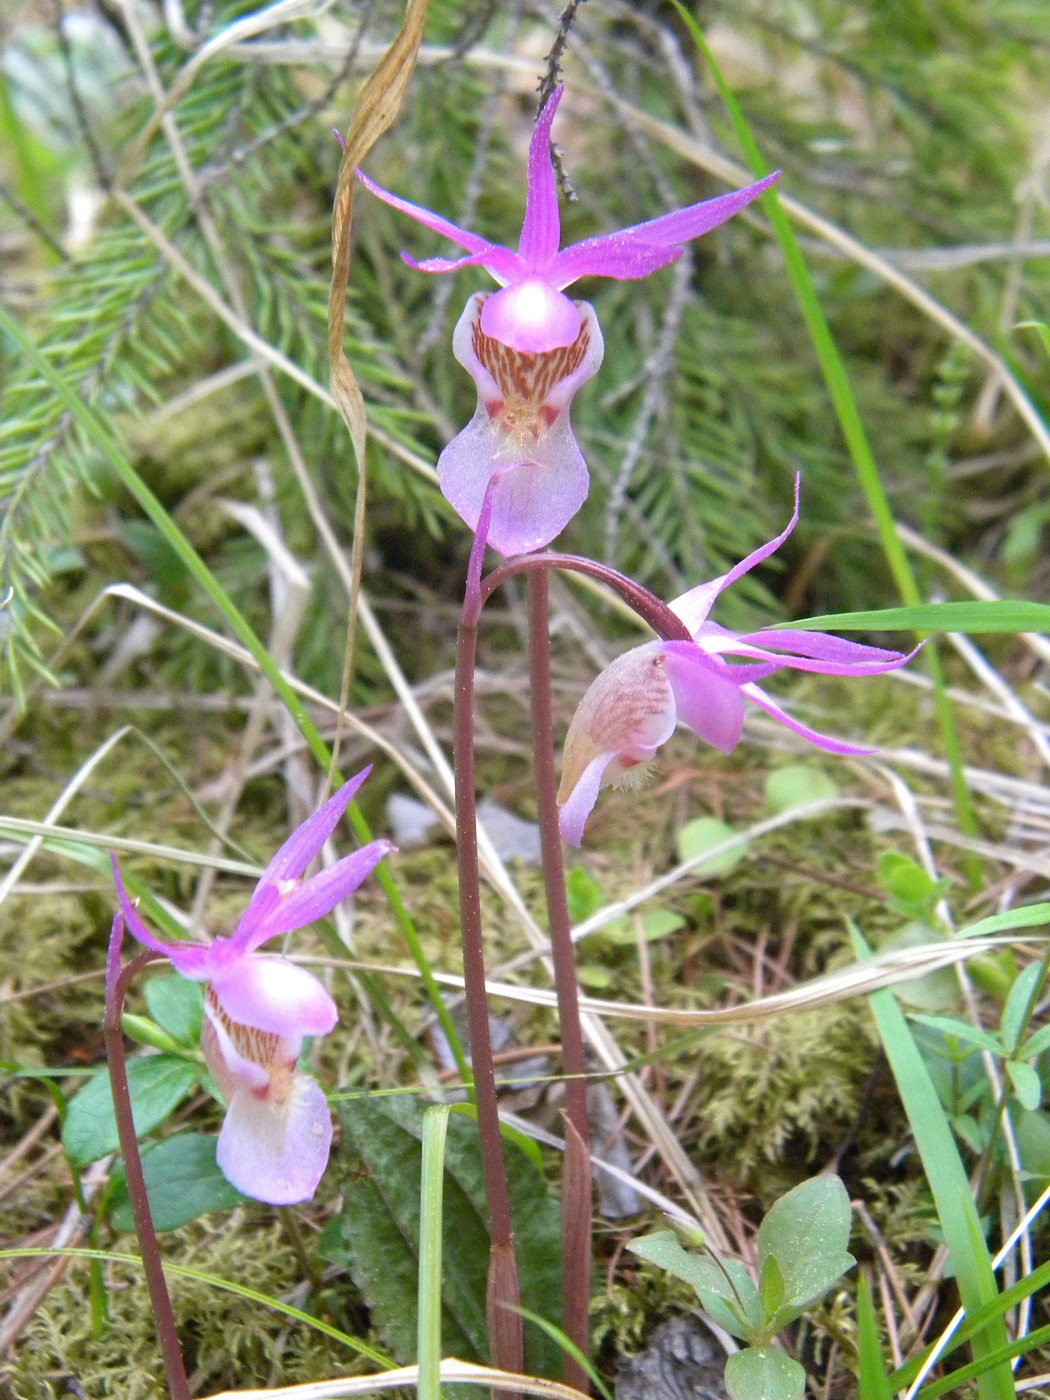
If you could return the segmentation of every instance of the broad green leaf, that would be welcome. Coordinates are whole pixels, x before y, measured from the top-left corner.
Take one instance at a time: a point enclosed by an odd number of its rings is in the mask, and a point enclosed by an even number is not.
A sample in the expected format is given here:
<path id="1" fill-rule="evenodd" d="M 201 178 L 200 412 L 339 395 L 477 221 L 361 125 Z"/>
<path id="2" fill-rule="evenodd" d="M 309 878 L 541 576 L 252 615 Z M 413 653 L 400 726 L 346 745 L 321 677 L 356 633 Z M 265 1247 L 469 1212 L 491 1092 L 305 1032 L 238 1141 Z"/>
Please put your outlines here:
<path id="1" fill-rule="evenodd" d="M 1050 1024 L 1044 1026 L 1033 1035 L 1026 1040 L 1019 1053 L 1019 1058 L 1027 1060 L 1034 1060 L 1043 1055 L 1050 1047 Z"/>
<path id="2" fill-rule="evenodd" d="M 821 1175 L 798 1185 L 776 1202 L 765 1217 L 759 1230 L 758 1249 L 760 1271 L 764 1272 L 768 1258 L 775 1258 L 783 1276 L 784 1303 L 769 1321 L 771 1330 L 777 1330 L 822 1296 L 827 1290 L 855 1261 L 846 1251 L 850 1233 L 851 1215 L 848 1196 L 840 1179 L 832 1175 Z"/>
<path id="3" fill-rule="evenodd" d="M 181 1133 L 148 1146 L 142 1152 L 143 1171 L 154 1225 L 160 1231 L 175 1229 L 210 1211 L 229 1210 L 248 1199 L 223 1176 L 216 1162 L 216 1137 L 194 1133 Z M 135 1228 L 125 1179 L 122 1173 L 115 1181 L 111 1199 L 111 1219 L 115 1230 L 128 1231 Z"/>
<path id="4" fill-rule="evenodd" d="M 668 1230 L 634 1240 L 628 1247 L 634 1253 L 694 1287 L 703 1306 L 716 1322 L 734 1335 L 746 1340 L 760 1331 L 765 1318 L 758 1291 L 743 1266 L 735 1261 L 717 1261 L 708 1254 L 688 1254 L 673 1231 Z"/>
<path id="5" fill-rule="evenodd" d="M 1001 1025 L 1002 1039 L 1008 1053 L 1015 1050 L 1025 1029 L 1025 1019 L 1031 1009 L 1035 992 L 1042 975 L 1042 966 L 1036 962 L 1027 966 L 1018 974 L 1012 986 L 1003 1011 Z"/>
<path id="6" fill-rule="evenodd" d="M 910 630 L 923 633 L 959 632 L 963 633 L 1040 632 L 1050 631 L 1050 605 L 1022 600 L 1003 599 L 988 601 L 958 601 L 827 615 L 792 621 L 792 627 L 813 630 L 851 631 L 856 630 Z"/>
<path id="7" fill-rule="evenodd" d="M 1023 1110 L 1015 1116 L 1015 1132 L 1022 1169 L 1038 1181 L 1050 1180 L 1050 1116 L 1043 1112 Z"/>
<path id="8" fill-rule="evenodd" d="M 765 789 L 766 802 L 771 814 L 778 814 L 797 806 L 837 796 L 839 790 L 837 784 L 819 767 L 810 763 L 788 764 L 774 771 L 766 778 Z"/>
<path id="9" fill-rule="evenodd" d="M 606 900 L 598 883 L 586 868 L 577 864 L 569 869 L 566 876 L 566 891 L 569 913 L 573 923 L 581 923 L 604 905 Z"/>
<path id="10" fill-rule="evenodd" d="M 127 1067 L 136 1136 L 141 1137 L 163 1122 L 174 1109 L 200 1081 L 200 1070 L 196 1065 L 180 1057 L 168 1055 L 157 1055 L 131 1060 Z M 62 1139 L 67 1154 L 75 1166 L 84 1166 L 118 1149 L 119 1142 L 108 1069 L 104 1066 L 70 1102 L 63 1124 Z"/>
<path id="11" fill-rule="evenodd" d="M 772 1319 L 785 1304 L 786 1296 L 786 1287 L 783 1273 L 775 1256 L 770 1254 L 763 1261 L 759 1283 L 759 1292 L 766 1319 Z"/>
<path id="12" fill-rule="evenodd" d="M 749 1347 L 729 1357 L 726 1364 L 725 1385 L 731 1400 L 803 1400 L 806 1377 L 802 1366 L 782 1351 L 769 1347 Z"/>
<path id="13" fill-rule="evenodd" d="M 928 917 L 933 911 L 938 901 L 946 891 L 950 882 L 946 879 L 934 880 L 922 866 L 909 855 L 896 851 L 886 851 L 879 857 L 879 876 L 895 907 L 907 915 L 922 918 Z"/>
<path id="14" fill-rule="evenodd" d="M 370 1308 L 374 1326 L 400 1360 L 415 1359 L 417 1339 L 417 1283 L 420 1229 L 422 1104 L 400 1097 L 362 1097 L 340 1105 L 346 1172 L 343 1209 L 333 1230 L 327 1231 L 325 1255 L 346 1265 Z M 442 1333 L 444 1353 L 484 1359 L 487 1353 L 485 1298 L 489 1251 L 485 1197 L 475 1123 L 455 1113 L 449 1118 L 445 1148 L 442 1245 L 443 1298 Z M 523 1305 L 560 1324 L 560 1210 L 538 1168 L 517 1148 L 504 1141 Z M 538 1374 L 559 1374 L 561 1360 L 557 1345 L 536 1327 L 526 1325 L 528 1367 Z"/>
<path id="15" fill-rule="evenodd" d="M 204 994 L 201 984 L 176 974 L 150 977 L 143 990 L 149 1011 L 158 1024 L 180 1043 L 187 1046 L 195 1046 L 199 1042 L 203 1016 Z"/>
<path id="16" fill-rule="evenodd" d="M 955 1038 L 966 1045 L 986 1049 L 998 1056 L 1004 1055 L 1003 1046 L 998 1037 L 959 1018 L 912 1014 L 911 1020 L 942 1032 L 947 1036 Z"/>
<path id="17" fill-rule="evenodd" d="M 647 942 L 654 942 L 684 927 L 686 921 L 681 914 L 669 909 L 654 909 L 636 919 L 632 916 L 615 920 L 595 931 L 591 938 L 599 941 L 603 940 L 614 945 L 636 946 L 639 935 Z"/>
<path id="18" fill-rule="evenodd" d="M 1039 1108 L 1042 1096 L 1042 1086 L 1039 1074 L 1032 1065 L 1011 1060 L 1006 1062 L 1006 1069 L 1017 1097 L 1023 1108 L 1033 1111 Z"/>
<path id="19" fill-rule="evenodd" d="M 680 829 L 677 842 L 679 858 L 682 862 L 692 860 L 709 850 L 719 847 L 736 834 L 729 825 L 713 817 L 704 816 L 694 819 Z M 746 845 L 743 843 L 735 849 L 697 865 L 694 874 L 707 877 L 726 875 L 736 868 L 746 853 Z"/>

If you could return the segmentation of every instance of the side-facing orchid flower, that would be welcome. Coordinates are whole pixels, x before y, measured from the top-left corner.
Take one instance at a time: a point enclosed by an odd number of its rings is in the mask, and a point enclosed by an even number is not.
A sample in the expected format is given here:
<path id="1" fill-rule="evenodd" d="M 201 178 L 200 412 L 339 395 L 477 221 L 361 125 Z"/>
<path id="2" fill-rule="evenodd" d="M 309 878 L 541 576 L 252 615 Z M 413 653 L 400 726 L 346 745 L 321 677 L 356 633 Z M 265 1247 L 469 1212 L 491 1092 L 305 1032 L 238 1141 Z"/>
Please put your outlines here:
<path id="1" fill-rule="evenodd" d="M 161 941 L 149 930 L 128 894 L 115 856 L 111 856 L 120 908 L 128 927 L 145 946 L 166 956 L 182 976 L 207 983 L 201 1049 L 228 1108 L 217 1144 L 217 1162 L 226 1177 L 245 1194 L 272 1204 L 290 1204 L 311 1198 L 327 1163 L 332 1136 L 331 1118 L 324 1092 L 316 1081 L 296 1068 L 304 1037 L 326 1035 L 337 1023 L 337 1007 L 319 979 L 284 957 L 255 952 L 264 942 L 324 917 L 361 884 L 377 863 L 396 848 L 388 841 L 376 840 L 304 881 L 303 873 L 327 841 L 370 770 L 366 768 L 348 782 L 290 836 L 269 863 L 232 935 L 206 943 Z"/>
<path id="2" fill-rule="evenodd" d="M 495 471 L 501 474 L 493 504 L 488 543 L 507 556 L 543 547 L 565 526 L 582 504 L 588 490 L 587 470 L 567 418 L 575 391 L 598 371 L 605 346 L 592 308 L 565 295 L 564 289 L 587 275 L 636 281 L 679 258 L 686 242 L 717 227 L 753 200 L 777 178 L 776 173 L 750 186 L 618 231 L 589 238 L 561 250 L 557 189 L 550 151 L 551 126 L 564 88 L 557 88 L 537 119 L 529 147 L 526 210 L 517 251 L 494 243 L 388 191 L 357 170 L 358 178 L 380 199 L 467 250 L 467 257 L 415 260 L 403 253 L 408 265 L 429 273 L 445 273 L 480 264 L 500 285 L 500 291 L 472 296 L 454 332 L 453 353 L 478 384 L 478 406 L 471 424 L 441 453 L 437 468 L 442 491 L 472 530 L 476 528 L 486 488 Z"/>
<path id="3" fill-rule="evenodd" d="M 735 747 L 742 734 L 745 697 L 799 735 L 831 753 L 853 755 L 874 751 L 822 735 L 789 716 L 757 683 L 783 668 L 843 676 L 869 676 L 899 668 L 915 656 L 840 639 L 830 634 L 793 628 L 775 628 L 739 635 L 707 619 L 720 593 L 770 555 L 787 539 L 798 520 L 798 485 L 795 509 L 787 528 L 723 575 L 691 590 L 668 605 L 684 624 L 693 639 L 653 641 L 620 655 L 588 688 L 570 724 L 565 741 L 559 801 L 561 834 L 568 843 L 578 846 L 601 787 L 614 783 L 624 787 L 641 782 L 657 749 L 671 737 L 679 720 L 704 740 L 727 754 Z M 744 658 L 742 665 L 725 660 L 728 656 Z"/>

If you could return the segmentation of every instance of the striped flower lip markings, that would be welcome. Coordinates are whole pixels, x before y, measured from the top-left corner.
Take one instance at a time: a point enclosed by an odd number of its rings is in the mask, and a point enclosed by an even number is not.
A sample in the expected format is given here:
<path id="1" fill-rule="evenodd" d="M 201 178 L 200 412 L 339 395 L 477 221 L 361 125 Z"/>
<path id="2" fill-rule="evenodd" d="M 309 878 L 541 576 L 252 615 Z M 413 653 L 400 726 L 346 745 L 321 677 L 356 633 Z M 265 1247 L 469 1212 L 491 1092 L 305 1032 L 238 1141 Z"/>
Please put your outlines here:
<path id="1" fill-rule="evenodd" d="M 303 873 L 328 840 L 370 770 L 366 768 L 343 786 L 281 846 L 263 874 L 233 934 L 207 943 L 161 941 L 149 930 L 127 893 L 115 855 L 111 856 L 120 909 L 128 926 L 142 944 L 166 956 L 181 975 L 206 983 L 201 1049 L 227 1109 L 217 1146 L 217 1162 L 226 1177 L 245 1194 L 272 1204 L 290 1204 L 311 1198 L 327 1164 L 332 1135 L 331 1118 L 322 1086 L 296 1068 L 305 1036 L 325 1036 L 336 1024 L 339 1012 L 319 979 L 284 957 L 256 952 L 265 941 L 323 918 L 354 890 L 394 847 L 385 839 L 373 842 L 303 881 Z"/>
<path id="2" fill-rule="evenodd" d="M 558 799 L 560 831 L 567 843 L 578 846 L 600 789 L 606 785 L 639 786 L 658 748 L 670 738 L 679 722 L 720 750 L 728 754 L 742 737 L 745 697 L 799 735 L 828 752 L 850 755 L 874 752 L 815 732 L 788 715 L 758 683 L 782 668 L 858 678 L 890 671 L 905 665 L 919 649 L 906 654 L 856 643 L 824 633 L 793 628 L 774 628 L 738 635 L 707 619 L 720 593 L 776 550 L 787 538 L 798 521 L 798 481 L 795 510 L 786 530 L 723 575 L 693 589 L 668 605 L 692 635 L 690 640 L 652 641 L 622 654 L 594 680 L 581 701 L 567 731 Z M 741 664 L 726 660 L 730 656 L 742 658 Z"/>
<path id="3" fill-rule="evenodd" d="M 753 200 L 777 179 L 779 171 L 749 186 L 618 231 L 592 237 L 561 249 L 557 186 L 550 152 L 551 128 L 564 88 L 555 89 L 537 118 L 529 147 L 525 215 L 517 251 L 494 243 L 388 191 L 357 170 L 358 179 L 378 198 L 466 250 L 467 257 L 415 260 L 403 253 L 402 257 L 411 266 L 427 273 L 448 273 L 470 266 L 482 266 L 502 287 L 482 307 L 482 331 L 522 354 L 535 355 L 575 344 L 580 333 L 583 308 L 564 294 L 564 288 L 589 275 L 629 281 L 643 278 L 680 257 L 685 243 L 717 227 Z"/>
<path id="4" fill-rule="evenodd" d="M 483 312 L 489 296 L 476 293 L 468 303 L 453 335 L 453 354 L 475 380 L 479 399 L 473 419 L 441 453 L 438 463 L 439 482 L 445 496 L 470 528 L 476 531 L 487 488 L 493 484 L 487 543 L 507 556 L 543 548 L 566 526 L 586 499 L 589 485 L 588 469 L 571 429 L 569 409 L 577 389 L 598 371 L 604 352 L 603 339 L 592 309 L 583 303 L 578 334 L 571 344 L 533 355 L 514 349 L 484 332 Z"/>

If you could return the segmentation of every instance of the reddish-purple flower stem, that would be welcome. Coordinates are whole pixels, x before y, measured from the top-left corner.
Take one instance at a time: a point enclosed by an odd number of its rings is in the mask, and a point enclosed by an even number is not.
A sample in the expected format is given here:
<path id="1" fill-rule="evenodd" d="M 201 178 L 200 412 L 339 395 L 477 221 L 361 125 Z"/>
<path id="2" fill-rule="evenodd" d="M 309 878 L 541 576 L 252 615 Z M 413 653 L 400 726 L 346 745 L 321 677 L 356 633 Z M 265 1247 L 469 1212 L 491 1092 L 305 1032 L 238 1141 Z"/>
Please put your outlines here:
<path id="1" fill-rule="evenodd" d="M 458 631 L 455 691 L 455 752 L 457 855 L 466 1003 L 483 1173 L 489 1216 L 491 1245 L 487 1300 L 491 1361 L 497 1368 L 520 1373 L 523 1367 L 523 1328 L 513 1237 L 508 1188 L 499 1121 L 486 992 L 477 832 L 474 738 L 474 682 L 480 597 L 467 594 Z"/>
<path id="2" fill-rule="evenodd" d="M 552 568 L 585 574 L 609 586 L 664 640 L 691 640 L 691 634 L 683 621 L 662 601 L 643 586 L 612 567 L 584 557 L 553 552 L 540 552 L 511 558 L 490 573 L 481 588 L 481 604 L 487 602 L 492 593 L 509 578 L 519 573 L 538 574 Z"/>
<path id="3" fill-rule="evenodd" d="M 534 765 L 544 878 L 559 1012 L 563 1067 L 566 1074 L 566 1152 L 563 1177 L 562 1218 L 563 1330 L 585 1357 L 589 1351 L 589 1303 L 591 1256 L 591 1176 L 585 1054 L 580 1016 L 576 967 L 567 899 L 558 812 L 553 737 L 549 632 L 549 579 L 544 567 L 528 575 L 530 683 Z M 586 1393 L 589 1384 L 585 1370 L 572 1356 L 565 1356 L 565 1383 Z"/>
<path id="4" fill-rule="evenodd" d="M 127 987 L 144 966 L 159 956 L 148 951 L 136 957 L 121 970 L 120 956 L 124 930 L 123 917 L 119 912 L 114 920 L 108 949 L 104 1033 L 117 1127 L 130 1201 L 172 1400 L 190 1400 L 190 1390 L 150 1208 L 134 1124 L 124 1049 L 121 1020 Z"/>

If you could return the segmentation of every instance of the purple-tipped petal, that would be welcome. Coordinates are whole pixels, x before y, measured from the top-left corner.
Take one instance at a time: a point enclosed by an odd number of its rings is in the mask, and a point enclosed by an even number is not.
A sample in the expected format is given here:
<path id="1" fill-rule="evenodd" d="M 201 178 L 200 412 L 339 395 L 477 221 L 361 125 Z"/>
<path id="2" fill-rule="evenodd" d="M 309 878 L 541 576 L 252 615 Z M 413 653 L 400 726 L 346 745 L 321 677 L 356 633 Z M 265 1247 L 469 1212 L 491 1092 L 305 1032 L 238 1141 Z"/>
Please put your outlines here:
<path id="1" fill-rule="evenodd" d="M 357 167 L 354 174 L 370 192 L 385 203 L 462 247 L 472 254 L 487 254 L 495 245 L 476 233 L 462 228 L 432 211 L 400 197 L 380 186 Z"/>
<path id="2" fill-rule="evenodd" d="M 488 544 L 507 557 L 545 547 L 568 524 L 587 498 L 590 477 L 565 414 L 534 443 L 519 445 L 496 425 L 481 404 L 471 421 L 441 453 L 437 466 L 440 489 L 471 530 L 476 529 L 486 490 L 495 470 L 501 473 L 493 492 Z"/>
<path id="3" fill-rule="evenodd" d="M 744 694 L 766 712 L 793 732 L 826 751 L 846 756 L 864 756 L 878 751 L 870 747 L 852 745 L 819 733 L 791 717 L 762 690 L 757 685 L 745 684 L 741 689 Z"/>
<path id="4" fill-rule="evenodd" d="M 326 1034 L 332 1030 L 338 1019 L 337 1007 L 326 989 L 312 973 L 280 956 L 247 955 L 211 981 L 211 989 L 224 1013 L 235 1023 L 290 1038 Z"/>
<path id="5" fill-rule="evenodd" d="M 728 220 L 765 191 L 780 177 L 777 171 L 746 187 L 703 201 L 621 230 L 622 234 L 639 241 L 663 247 L 683 244 L 704 234 Z"/>
<path id="6" fill-rule="evenodd" d="M 581 312 L 577 304 L 539 278 L 531 278 L 505 287 L 487 298 L 481 310 L 481 327 L 485 334 L 524 354 L 534 355 L 575 344 L 581 330 Z"/>
<path id="7" fill-rule="evenodd" d="M 705 621 L 714 603 L 721 592 L 777 550 L 791 534 L 799 518 L 800 475 L 795 480 L 795 501 L 793 514 L 786 528 L 776 537 L 754 551 L 725 574 L 698 586 L 669 603 L 670 609 L 680 618 L 694 636 Z"/>
<path id="8" fill-rule="evenodd" d="M 616 755 L 610 753 L 598 755 L 586 766 L 572 791 L 559 810 L 559 828 L 562 839 L 572 846 L 579 847 L 582 843 L 585 824 L 596 802 L 604 773 Z"/>
<path id="9" fill-rule="evenodd" d="M 663 247 L 644 243 L 620 232 L 588 238 L 570 246 L 555 256 L 549 265 L 547 276 L 552 285 L 563 289 L 584 276 L 599 276 L 615 280 L 639 280 L 676 260 L 683 251 L 681 247 Z"/>
<path id="10" fill-rule="evenodd" d="M 246 934 L 242 950 L 250 952 L 274 936 L 301 928 L 325 916 L 358 887 L 379 862 L 397 848 L 388 840 L 376 840 L 327 867 L 282 897 L 275 909 Z"/>
<path id="11" fill-rule="evenodd" d="M 898 669 L 913 659 L 919 648 L 907 654 L 887 652 L 877 648 L 856 648 L 875 656 L 889 657 L 885 660 L 861 659 L 840 660 L 824 659 L 806 655 L 796 656 L 766 650 L 741 637 L 737 643 L 726 645 L 722 650 L 726 653 L 734 653 L 757 657 L 778 664 L 780 668 L 788 668 L 804 672 L 851 677 L 873 676 Z M 779 634 L 785 647 L 790 646 L 791 629 L 783 629 Z M 797 632 L 798 638 L 811 638 L 820 634 Z M 839 639 L 828 636 L 829 643 Z M 761 675 L 755 674 L 752 679 L 762 679 Z"/>
<path id="12" fill-rule="evenodd" d="M 489 244 L 486 251 L 455 259 L 436 257 L 417 260 L 404 251 L 400 254 L 403 261 L 415 270 L 431 274 L 438 274 L 454 272 L 467 267 L 482 265 L 502 286 L 524 276 L 525 269 L 517 254 L 501 245 Z"/>
<path id="13" fill-rule="evenodd" d="M 901 664 L 915 656 L 920 648 L 916 648 L 907 654 L 855 642 L 830 634 L 793 628 L 772 628 L 742 635 L 741 641 L 763 648 L 786 651 L 802 656 L 843 665 L 878 663 Z"/>
<path id="14" fill-rule="evenodd" d="M 248 1196 L 274 1205 L 291 1204 L 311 1199 L 327 1165 L 332 1137 L 331 1115 L 322 1089 L 310 1076 L 296 1072 L 283 1103 L 271 1097 L 258 1097 L 248 1089 L 240 1089 L 232 1098 L 217 1142 L 217 1165 L 230 1182 Z"/>
<path id="15" fill-rule="evenodd" d="M 550 148 L 552 122 L 564 89 L 562 84 L 549 97 L 536 121 L 529 147 L 526 210 L 518 248 L 519 255 L 531 271 L 542 273 L 559 248 L 560 224 L 556 184 Z"/>
<path id="16" fill-rule="evenodd" d="M 129 896 L 123 881 L 116 853 L 109 852 L 119 904 L 127 924 L 136 938 L 147 947 L 166 956 L 181 974 L 193 980 L 204 981 L 210 979 L 217 960 L 212 946 L 188 942 L 169 942 L 158 939 L 147 926 Z"/>
<path id="17" fill-rule="evenodd" d="M 239 923 L 232 939 L 239 944 L 254 932 L 260 921 L 271 914 L 282 896 L 281 886 L 287 881 L 297 881 L 331 836 L 353 798 L 371 772 L 371 764 L 351 778 L 315 813 L 299 826 L 278 850 L 267 866 Z"/>
<path id="18" fill-rule="evenodd" d="M 663 644 L 666 668 L 676 703 L 678 718 L 702 739 L 728 754 L 739 741 L 743 726 L 744 708 L 739 686 L 723 675 L 693 644 L 674 641 Z"/>

